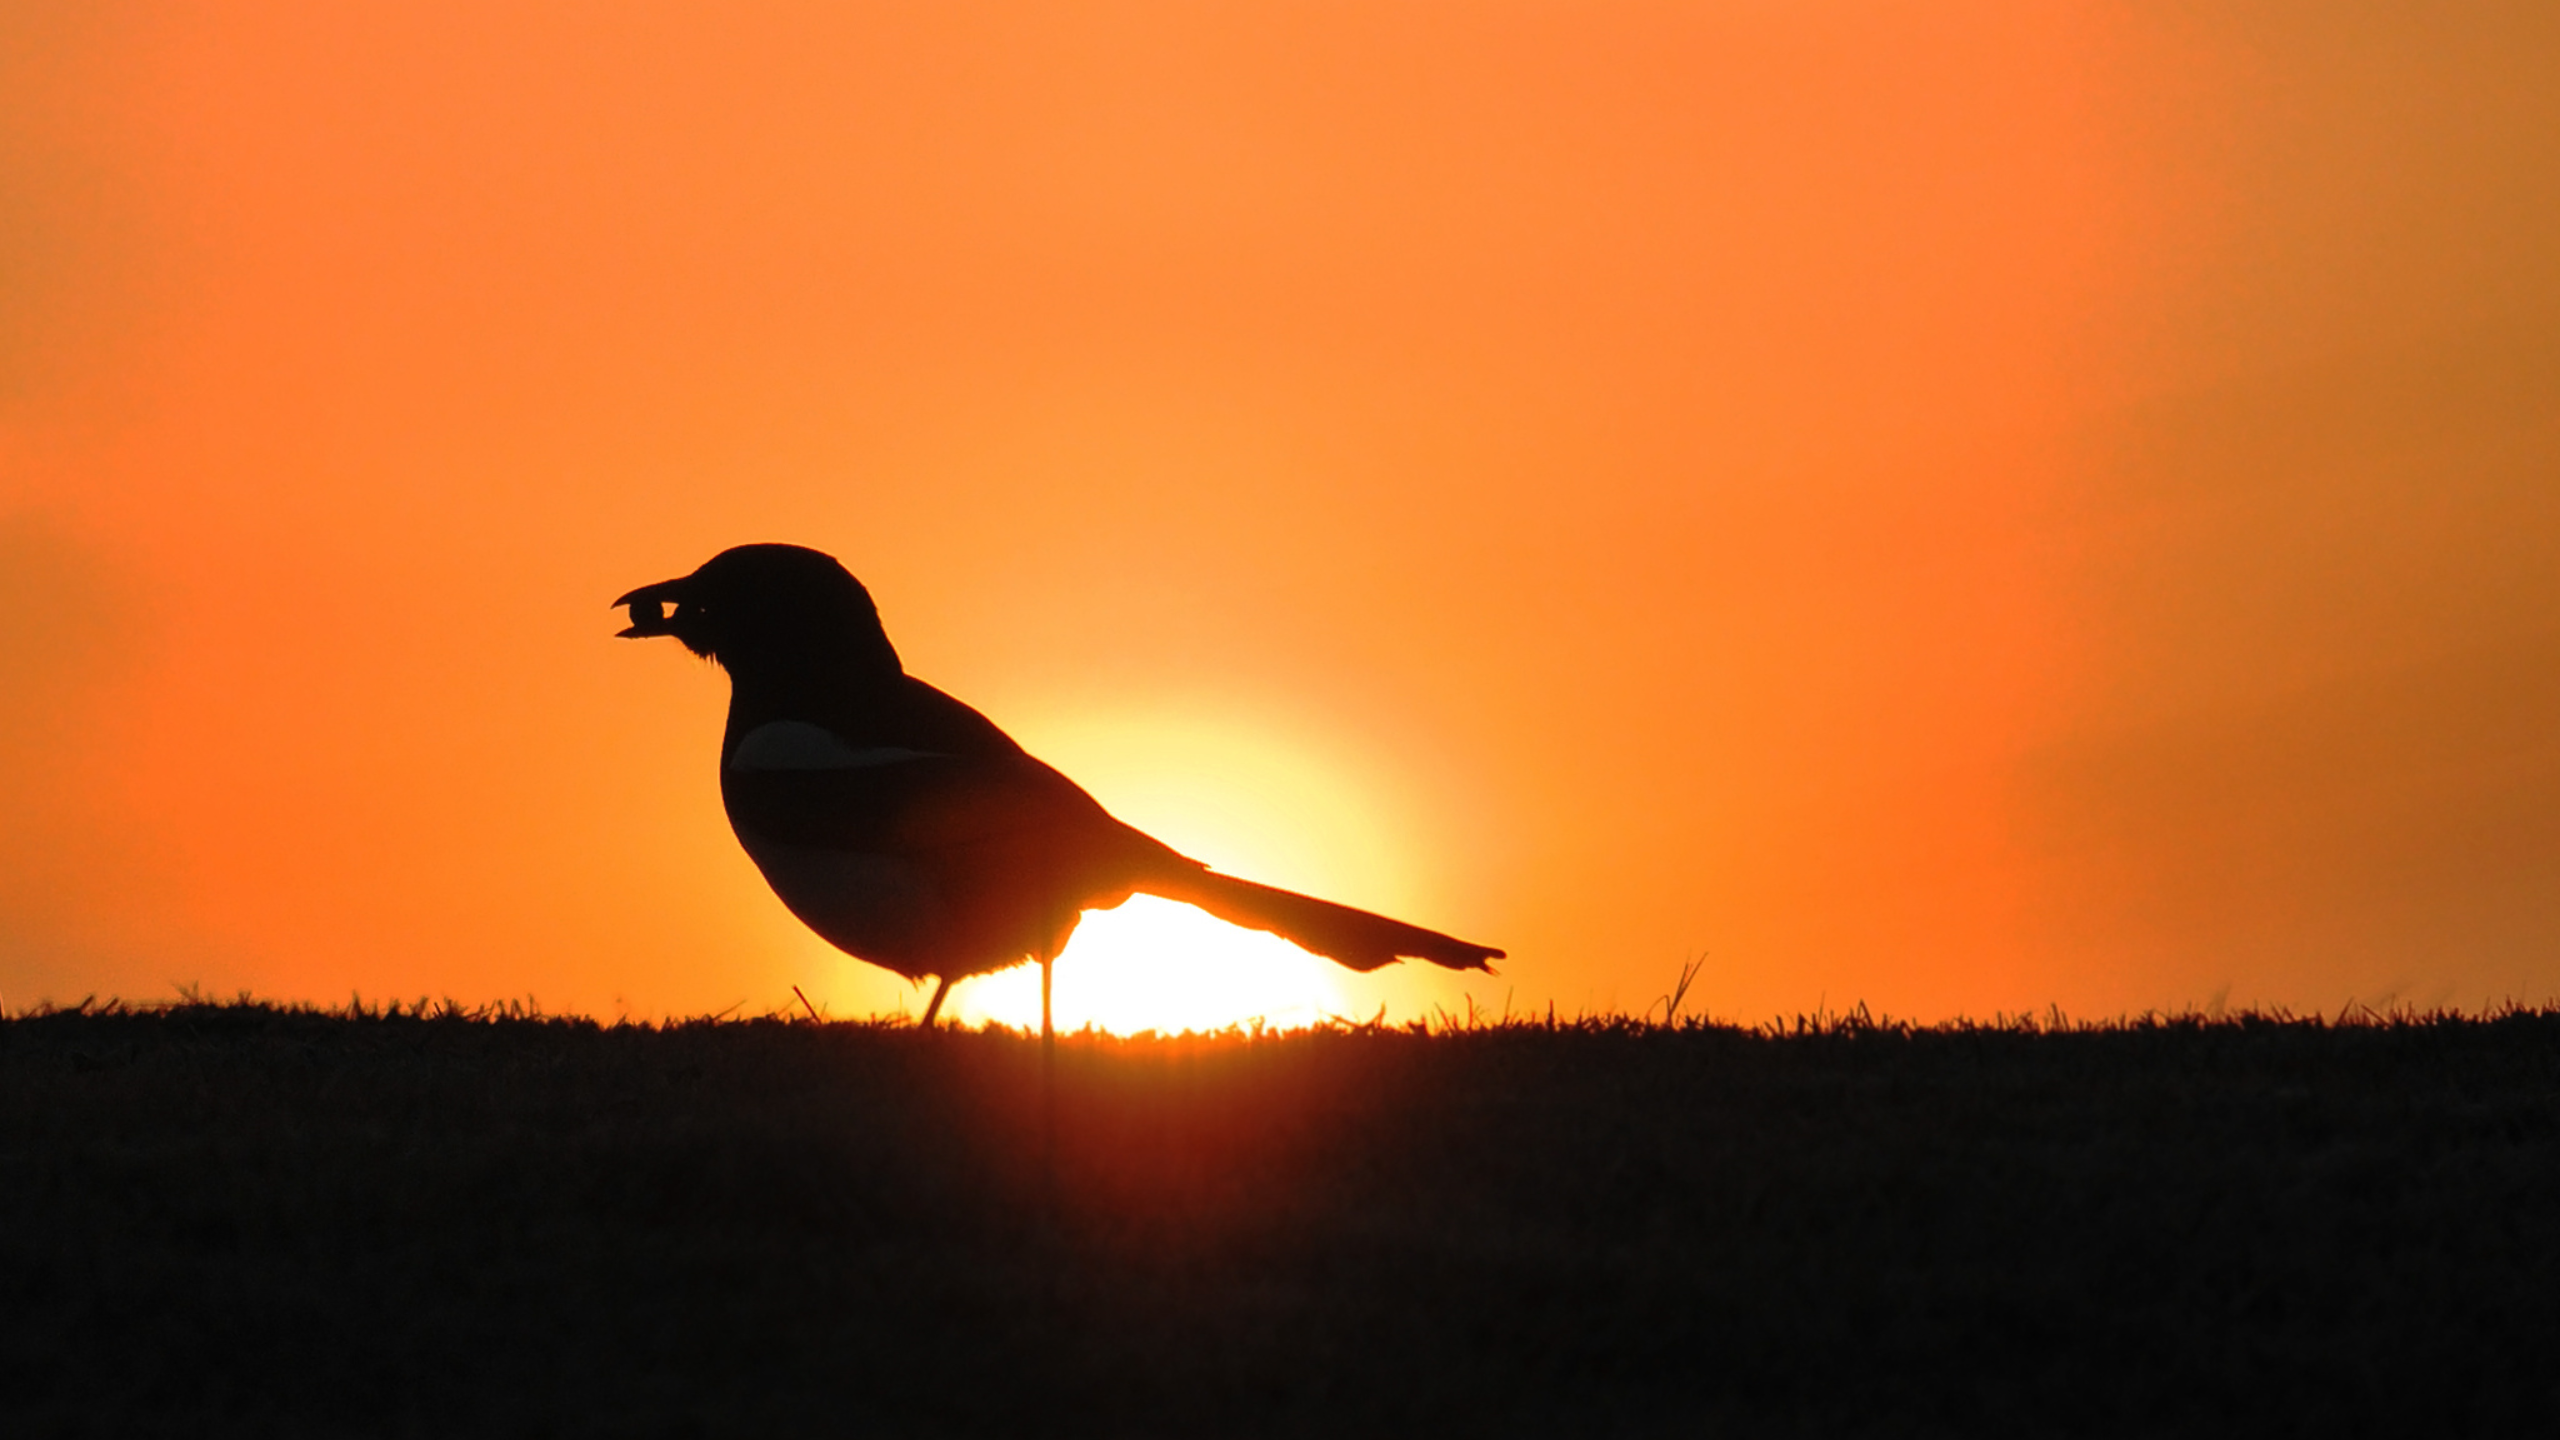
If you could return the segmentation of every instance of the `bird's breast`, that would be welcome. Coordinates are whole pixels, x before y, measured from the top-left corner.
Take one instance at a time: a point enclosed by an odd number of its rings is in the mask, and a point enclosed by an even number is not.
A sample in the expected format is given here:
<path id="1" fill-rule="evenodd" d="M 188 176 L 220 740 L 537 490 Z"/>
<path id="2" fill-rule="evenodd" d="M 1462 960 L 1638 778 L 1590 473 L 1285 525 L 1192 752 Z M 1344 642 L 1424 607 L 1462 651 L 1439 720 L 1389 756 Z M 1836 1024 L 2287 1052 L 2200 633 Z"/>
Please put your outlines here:
<path id="1" fill-rule="evenodd" d="M 932 876 L 921 866 L 899 856 L 798 845 L 772 839 L 742 824 L 732 826 L 740 842 L 782 903 L 799 919 L 834 946 L 858 958 L 913 977 L 940 972 L 935 943 L 951 928 L 947 904 Z"/>
<path id="2" fill-rule="evenodd" d="M 941 973 L 946 966 L 936 952 L 951 928 L 948 901 L 929 869 L 887 842 L 906 787 L 896 780 L 933 754 L 905 747 L 852 745 L 828 728 L 804 720 L 764 722 L 741 736 L 725 758 L 723 790 L 735 834 L 777 895 L 792 913 L 830 943 L 864 960 L 913 976 Z"/>

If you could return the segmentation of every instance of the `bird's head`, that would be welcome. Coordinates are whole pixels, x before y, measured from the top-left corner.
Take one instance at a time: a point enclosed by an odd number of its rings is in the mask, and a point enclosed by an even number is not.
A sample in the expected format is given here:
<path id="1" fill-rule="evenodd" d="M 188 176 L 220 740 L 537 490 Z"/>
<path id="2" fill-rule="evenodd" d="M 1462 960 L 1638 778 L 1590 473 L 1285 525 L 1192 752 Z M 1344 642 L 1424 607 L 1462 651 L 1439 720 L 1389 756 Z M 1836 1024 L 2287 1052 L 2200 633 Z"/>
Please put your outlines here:
<path id="1" fill-rule="evenodd" d="M 695 654 L 716 661 L 735 674 L 764 665 L 885 667 L 893 675 L 899 667 L 868 592 L 838 561 L 822 552 L 789 544 L 751 544 L 725 550 L 687 576 L 637 588 L 612 603 L 629 608 L 630 625 L 618 633 L 623 638 L 675 637 Z"/>

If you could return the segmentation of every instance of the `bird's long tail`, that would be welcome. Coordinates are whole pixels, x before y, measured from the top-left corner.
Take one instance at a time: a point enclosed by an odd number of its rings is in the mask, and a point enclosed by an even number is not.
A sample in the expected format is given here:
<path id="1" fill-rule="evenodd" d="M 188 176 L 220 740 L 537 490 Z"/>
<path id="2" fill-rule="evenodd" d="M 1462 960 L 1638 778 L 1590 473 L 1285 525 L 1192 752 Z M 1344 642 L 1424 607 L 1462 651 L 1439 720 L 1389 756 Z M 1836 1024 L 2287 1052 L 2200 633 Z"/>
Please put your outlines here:
<path id="1" fill-rule="evenodd" d="M 1355 970 L 1370 971 L 1402 958 L 1420 958 L 1451 969 L 1490 970 L 1489 960 L 1503 958 L 1504 952 L 1355 908 L 1266 885 L 1201 870 L 1153 878 L 1138 887 L 1147 893 L 1193 905 L 1233 924 L 1272 933 Z"/>

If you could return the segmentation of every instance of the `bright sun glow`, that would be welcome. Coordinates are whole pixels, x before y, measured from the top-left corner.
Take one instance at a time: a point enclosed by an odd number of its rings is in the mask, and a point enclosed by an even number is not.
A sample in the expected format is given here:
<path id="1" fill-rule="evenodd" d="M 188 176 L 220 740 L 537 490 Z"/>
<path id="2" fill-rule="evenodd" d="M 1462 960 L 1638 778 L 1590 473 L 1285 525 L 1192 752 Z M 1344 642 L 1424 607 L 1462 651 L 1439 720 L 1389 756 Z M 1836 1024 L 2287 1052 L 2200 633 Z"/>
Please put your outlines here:
<path id="1" fill-rule="evenodd" d="M 1274 1026 L 1304 1026 L 1344 1009 L 1339 968 L 1273 936 L 1230 926 L 1182 904 L 1140 895 L 1116 910 L 1089 913 L 1055 968 L 1054 1021 L 1070 1031 L 1089 1025 L 1116 1032 L 1206 1030 L 1255 1021 Z M 953 990 L 950 1008 L 963 1020 L 991 1019 L 1030 1028 L 1039 1020 L 1039 971 L 1029 965 L 964 982 Z"/>
<path id="2" fill-rule="evenodd" d="M 1115 814 L 1218 870 L 1392 913 L 1405 908 L 1413 890 L 1401 857 L 1408 849 L 1391 818 L 1397 807 L 1393 783 L 1359 771 L 1262 717 L 1209 713 L 1177 701 L 1141 719 L 1027 725 L 1017 731 L 1028 747 L 1083 784 Z M 1069 1030 L 1087 1025 L 1120 1033 L 1213 1029 L 1233 1024 L 1305 1025 L 1346 1010 L 1348 972 L 1275 937 L 1228 925 L 1187 906 L 1140 895 L 1116 910 L 1089 912 L 1055 969 L 1056 1022 Z M 958 1021 L 1038 1025 L 1039 970 L 1026 966 L 958 984 L 947 1005 Z"/>

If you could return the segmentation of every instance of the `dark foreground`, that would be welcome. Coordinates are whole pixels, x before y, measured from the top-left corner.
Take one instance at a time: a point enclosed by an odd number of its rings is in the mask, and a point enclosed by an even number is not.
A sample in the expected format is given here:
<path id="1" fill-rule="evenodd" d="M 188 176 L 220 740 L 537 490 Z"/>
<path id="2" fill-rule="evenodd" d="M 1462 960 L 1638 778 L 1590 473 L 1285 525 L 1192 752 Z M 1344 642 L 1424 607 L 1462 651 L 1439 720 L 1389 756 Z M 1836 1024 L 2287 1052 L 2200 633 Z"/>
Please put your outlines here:
<path id="1" fill-rule="evenodd" d="M 2560 1013 L 2344 1027 L 2245 1019 L 2066 1033 L 1836 1026 L 1802 1035 L 1607 1026 L 1163 1041 L 1070 1040 L 1061 1047 L 1058 1159 L 1045 1170 L 1037 1041 L 774 1021 L 615 1029 L 536 1019 L 357 1017 L 203 1006 L 0 1020 L 0 1433 L 32 1434 L 1168 1434 L 2115 1433 L 2245 1427 L 2263 1433 L 2549 1432 L 2560 1402 Z"/>

